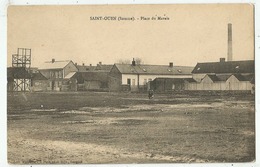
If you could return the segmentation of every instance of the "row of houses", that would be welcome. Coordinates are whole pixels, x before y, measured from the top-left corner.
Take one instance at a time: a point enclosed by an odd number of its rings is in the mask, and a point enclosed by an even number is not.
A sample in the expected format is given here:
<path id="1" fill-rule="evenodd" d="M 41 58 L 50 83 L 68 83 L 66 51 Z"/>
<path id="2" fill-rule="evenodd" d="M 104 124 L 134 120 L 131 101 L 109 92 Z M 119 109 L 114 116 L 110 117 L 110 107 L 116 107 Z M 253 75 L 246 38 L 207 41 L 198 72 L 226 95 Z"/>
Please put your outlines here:
<path id="1" fill-rule="evenodd" d="M 28 75 L 24 75 L 24 69 L 20 69 L 8 68 L 8 91 L 14 91 L 13 86 L 19 78 L 26 76 L 26 78 L 30 80 L 31 91 L 86 91 L 90 90 L 107 91 L 146 91 L 150 89 L 157 91 L 190 90 L 252 90 L 254 86 L 254 60 L 240 61 L 226 61 L 222 57 L 219 62 L 199 63 L 194 67 L 186 66 L 174 66 L 172 62 L 167 65 L 150 65 L 136 64 L 134 58 L 131 64 L 120 64 L 106 65 L 99 62 L 96 66 L 88 65 L 79 65 L 69 60 L 67 61 L 55 61 L 55 59 L 45 63 L 37 69 L 33 69 L 27 71 Z M 19 75 L 23 70 L 23 76 Z"/>

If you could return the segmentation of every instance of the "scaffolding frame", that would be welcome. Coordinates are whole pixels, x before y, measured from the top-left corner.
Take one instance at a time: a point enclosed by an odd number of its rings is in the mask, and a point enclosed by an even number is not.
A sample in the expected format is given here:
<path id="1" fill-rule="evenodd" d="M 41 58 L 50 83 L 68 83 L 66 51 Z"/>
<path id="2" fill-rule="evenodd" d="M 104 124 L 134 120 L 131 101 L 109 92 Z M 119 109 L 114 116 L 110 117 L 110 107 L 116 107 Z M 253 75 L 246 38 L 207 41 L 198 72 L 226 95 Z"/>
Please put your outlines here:
<path id="1" fill-rule="evenodd" d="M 30 91 L 31 89 L 31 77 L 28 77 L 28 74 L 30 74 L 31 60 L 31 49 L 27 48 L 18 48 L 17 50 L 17 54 L 13 54 L 12 57 L 12 67 L 18 69 L 19 73 L 20 74 L 15 77 L 14 76 L 13 91 Z"/>

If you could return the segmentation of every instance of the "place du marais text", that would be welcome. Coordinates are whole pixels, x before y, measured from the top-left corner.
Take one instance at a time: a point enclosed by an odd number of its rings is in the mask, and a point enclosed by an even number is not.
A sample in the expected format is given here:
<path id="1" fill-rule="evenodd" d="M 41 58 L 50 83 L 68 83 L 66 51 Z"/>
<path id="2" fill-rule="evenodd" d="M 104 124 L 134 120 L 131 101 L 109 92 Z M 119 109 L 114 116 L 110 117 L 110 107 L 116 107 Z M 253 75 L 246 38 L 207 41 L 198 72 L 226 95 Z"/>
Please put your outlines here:
<path id="1" fill-rule="evenodd" d="M 90 20 L 93 21 L 137 21 L 135 20 L 140 21 L 157 21 L 155 20 L 162 21 L 166 21 L 170 20 L 170 18 L 164 14 L 163 16 L 157 16 L 157 15 L 150 17 L 145 16 L 135 17 L 130 17 L 114 16 L 90 16 Z"/>

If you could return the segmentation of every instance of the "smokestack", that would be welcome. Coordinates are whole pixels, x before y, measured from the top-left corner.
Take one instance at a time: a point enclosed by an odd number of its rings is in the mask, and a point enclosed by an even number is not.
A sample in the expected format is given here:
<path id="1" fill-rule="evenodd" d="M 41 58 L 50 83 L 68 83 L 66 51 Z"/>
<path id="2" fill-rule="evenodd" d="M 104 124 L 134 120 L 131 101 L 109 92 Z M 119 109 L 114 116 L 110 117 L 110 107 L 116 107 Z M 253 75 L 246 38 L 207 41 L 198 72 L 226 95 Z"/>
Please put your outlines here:
<path id="1" fill-rule="evenodd" d="M 169 67 L 173 67 L 173 62 L 170 62 L 169 65 Z"/>
<path id="2" fill-rule="evenodd" d="M 230 23 L 228 23 L 228 51 L 227 55 L 228 53 L 227 57 L 227 61 L 232 61 L 232 24 Z"/>
<path id="3" fill-rule="evenodd" d="M 55 61 L 54 57 L 52 60 L 52 63 L 56 62 Z"/>
<path id="4" fill-rule="evenodd" d="M 135 66 L 136 64 L 135 60 L 134 59 L 133 57 L 132 66 Z"/>

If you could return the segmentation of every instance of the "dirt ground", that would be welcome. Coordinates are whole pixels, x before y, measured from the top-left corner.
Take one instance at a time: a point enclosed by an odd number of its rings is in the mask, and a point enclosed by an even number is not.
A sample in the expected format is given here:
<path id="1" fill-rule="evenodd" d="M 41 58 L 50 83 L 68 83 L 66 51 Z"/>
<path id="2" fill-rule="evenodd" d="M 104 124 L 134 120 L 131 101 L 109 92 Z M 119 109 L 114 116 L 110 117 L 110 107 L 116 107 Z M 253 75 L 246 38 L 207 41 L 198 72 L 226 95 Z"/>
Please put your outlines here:
<path id="1" fill-rule="evenodd" d="M 86 164 L 113 163 L 177 163 L 216 162 L 250 162 L 255 160 L 255 124 L 254 95 L 211 95 L 203 94 L 199 95 L 185 94 L 156 94 L 154 99 L 149 100 L 146 94 L 122 93 L 114 93 L 76 92 L 74 93 L 8 93 L 8 162 L 12 164 L 75 164 L 82 163 Z"/>

